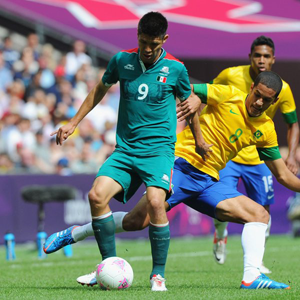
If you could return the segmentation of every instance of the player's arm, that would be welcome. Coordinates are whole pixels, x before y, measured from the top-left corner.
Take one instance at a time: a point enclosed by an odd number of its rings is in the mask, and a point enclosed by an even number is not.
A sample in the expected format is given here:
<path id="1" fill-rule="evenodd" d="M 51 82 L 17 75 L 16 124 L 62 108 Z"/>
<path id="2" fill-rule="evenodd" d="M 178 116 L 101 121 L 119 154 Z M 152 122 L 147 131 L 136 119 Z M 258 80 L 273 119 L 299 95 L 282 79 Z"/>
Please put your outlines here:
<path id="1" fill-rule="evenodd" d="M 289 149 L 288 158 L 287 156 L 286 163 L 288 168 L 292 173 L 297 174 L 298 170 L 298 166 L 296 158 L 296 152 L 299 142 L 299 124 L 298 124 L 296 108 L 295 101 L 292 91 L 289 85 L 283 80 L 283 85 L 282 90 L 279 96 L 279 100 L 280 108 L 282 115 L 288 127 L 287 130 L 287 141 Z"/>
<path id="2" fill-rule="evenodd" d="M 198 111 L 200 114 L 199 110 L 201 105 L 201 99 L 198 97 L 191 97 L 191 96 L 184 101 L 178 103 L 177 106 L 176 110 L 177 112 L 177 118 L 179 122 L 184 120 L 193 114 Z M 192 92 L 193 90 L 193 86 L 191 83 L 190 87 L 191 85 Z"/>
<path id="3" fill-rule="evenodd" d="M 296 123 L 288 124 L 287 139 L 289 151 L 288 158 L 287 156 L 286 163 L 287 167 L 292 173 L 296 175 L 299 167 L 296 158 L 296 152 L 299 142 L 299 126 L 298 122 L 294 122 Z"/>
<path id="4" fill-rule="evenodd" d="M 265 163 L 276 178 L 278 182 L 282 184 L 284 186 L 296 192 L 300 192 L 300 179 L 293 174 L 287 167 L 285 163 L 282 158 L 278 158 L 280 159 L 272 160 L 265 160 Z"/>
<path id="5" fill-rule="evenodd" d="M 192 114 L 186 119 L 189 125 L 193 135 L 195 142 L 195 151 L 201 156 L 204 161 L 206 160 L 206 157 L 210 157 L 210 156 L 209 152 L 213 151 L 209 148 L 213 146 L 212 144 L 207 144 L 204 139 L 201 130 L 198 113 L 196 111 Z M 189 98 L 193 99 L 194 98 L 199 98 L 192 92 Z"/>
<path id="6" fill-rule="evenodd" d="M 57 130 L 55 132 L 51 133 L 51 137 L 52 136 L 56 134 L 56 143 L 60 145 L 71 135 L 72 135 L 74 131 L 82 119 L 101 101 L 107 92 L 110 87 L 105 86 L 101 80 L 89 93 L 76 114 L 67 124 L 61 127 Z"/>

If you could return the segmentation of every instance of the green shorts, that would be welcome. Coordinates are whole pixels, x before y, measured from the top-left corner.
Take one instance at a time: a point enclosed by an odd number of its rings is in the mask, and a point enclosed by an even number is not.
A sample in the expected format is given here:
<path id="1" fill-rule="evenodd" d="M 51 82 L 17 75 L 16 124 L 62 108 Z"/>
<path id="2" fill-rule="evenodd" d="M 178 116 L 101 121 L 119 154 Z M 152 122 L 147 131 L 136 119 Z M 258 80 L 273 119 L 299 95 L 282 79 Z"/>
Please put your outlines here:
<path id="1" fill-rule="evenodd" d="M 115 150 L 109 158 L 104 163 L 99 170 L 97 176 L 106 176 L 113 179 L 123 187 L 123 191 L 113 197 L 121 202 L 126 203 L 134 194 L 143 182 L 148 187 L 153 186 L 162 188 L 169 192 L 171 191 L 171 186 L 174 161 L 174 154 L 163 154 L 143 157 L 131 156 L 122 152 Z"/>

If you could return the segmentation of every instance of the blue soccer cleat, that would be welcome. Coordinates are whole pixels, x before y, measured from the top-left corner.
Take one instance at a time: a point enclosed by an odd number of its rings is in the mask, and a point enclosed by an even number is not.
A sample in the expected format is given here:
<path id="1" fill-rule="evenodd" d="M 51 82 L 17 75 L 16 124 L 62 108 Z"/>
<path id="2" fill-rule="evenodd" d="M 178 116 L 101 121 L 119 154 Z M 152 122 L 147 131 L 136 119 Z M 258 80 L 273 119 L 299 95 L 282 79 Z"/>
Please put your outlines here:
<path id="1" fill-rule="evenodd" d="M 286 285 L 287 284 L 277 282 L 272 280 L 265 275 L 263 274 L 261 274 L 253 281 L 249 283 L 242 281 L 242 283 L 240 287 L 242 289 L 290 289 L 290 286 Z"/>
<path id="2" fill-rule="evenodd" d="M 72 237 L 72 231 L 77 227 L 79 226 L 75 225 L 74 225 L 65 230 L 53 234 L 49 237 L 47 239 L 43 247 L 44 253 L 49 254 L 55 252 L 67 245 L 72 245 L 70 244 L 76 243 L 75 242 Z"/>

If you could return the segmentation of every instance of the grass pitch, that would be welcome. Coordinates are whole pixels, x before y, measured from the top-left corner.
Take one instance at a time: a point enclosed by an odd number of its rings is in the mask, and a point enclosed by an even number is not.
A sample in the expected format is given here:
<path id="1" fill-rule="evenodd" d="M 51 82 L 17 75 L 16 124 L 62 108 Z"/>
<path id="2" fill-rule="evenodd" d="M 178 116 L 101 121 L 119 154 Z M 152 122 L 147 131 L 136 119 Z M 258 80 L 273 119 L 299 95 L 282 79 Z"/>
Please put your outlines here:
<path id="1" fill-rule="evenodd" d="M 97 286 L 89 287 L 79 285 L 75 280 L 79 276 L 91 272 L 100 261 L 100 257 L 96 243 L 92 241 L 80 243 L 73 245 L 73 255 L 70 259 L 65 257 L 62 250 L 47 256 L 47 259 L 39 260 L 34 244 L 22 245 L 17 245 L 16 250 L 17 259 L 12 262 L 5 261 L 5 248 L 0 246 L 0 299 L 69 299 L 119 299 L 123 300 L 158 299 L 170 299 L 174 300 L 190 299 L 223 299 L 300 299 L 300 239 L 294 239 L 289 236 L 271 236 L 267 244 L 264 261 L 266 266 L 274 272 L 269 276 L 274 280 L 290 284 L 291 290 L 239 290 L 243 269 L 243 255 L 239 236 L 229 236 L 227 262 L 222 266 L 215 263 L 212 253 L 212 237 L 176 239 L 174 237 L 171 241 L 166 271 L 166 275 L 168 292 L 150 292 L 149 277 L 151 266 L 150 244 L 148 240 L 117 241 L 117 255 L 124 258 L 132 265 L 134 272 L 134 279 L 132 287 L 127 290 L 113 291 L 102 291 Z"/>

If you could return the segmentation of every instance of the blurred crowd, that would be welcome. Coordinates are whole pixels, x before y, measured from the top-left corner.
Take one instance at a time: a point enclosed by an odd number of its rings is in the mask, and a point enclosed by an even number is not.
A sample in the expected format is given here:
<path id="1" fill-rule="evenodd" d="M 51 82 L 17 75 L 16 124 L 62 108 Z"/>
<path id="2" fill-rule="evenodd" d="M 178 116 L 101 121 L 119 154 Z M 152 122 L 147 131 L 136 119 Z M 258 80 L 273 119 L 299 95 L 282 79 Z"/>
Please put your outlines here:
<path id="1" fill-rule="evenodd" d="M 115 85 L 111 87 L 103 100 L 81 122 L 73 135 L 61 146 L 56 146 L 55 137 L 50 134 L 73 117 L 88 93 L 97 83 L 101 79 L 105 69 L 95 65 L 90 57 L 86 52 L 86 45 L 82 40 L 75 40 L 69 53 L 62 53 L 49 44 L 40 44 L 37 33 L 30 33 L 25 39 L 25 45 L 20 49 L 14 45 L 10 34 L 0 40 L 0 174 L 42 173 L 67 175 L 79 173 L 87 173 L 96 174 L 99 168 L 115 148 L 115 131 L 119 98 L 119 86 Z M 284 159 L 288 156 L 288 148 L 284 147 L 280 151 Z M 178 124 L 177 133 L 185 127 L 185 121 Z M 300 147 L 297 152 L 297 158 L 300 163 Z"/>
<path id="2" fill-rule="evenodd" d="M 115 132 L 119 95 L 119 86 L 115 85 L 111 88 L 106 96 L 100 103 L 80 124 L 72 136 L 61 146 L 56 146 L 55 137 L 49 135 L 73 117 L 88 93 L 102 77 L 104 69 L 94 65 L 91 58 L 86 52 L 86 44 L 82 41 L 76 39 L 69 53 L 62 53 L 49 44 L 40 44 L 37 33 L 30 33 L 26 39 L 26 44 L 19 52 L 15 47 L 10 35 L 0 39 L 0 174 L 42 173 L 67 175 L 79 173 L 96 173 L 101 165 L 112 152 L 115 146 Z"/>

